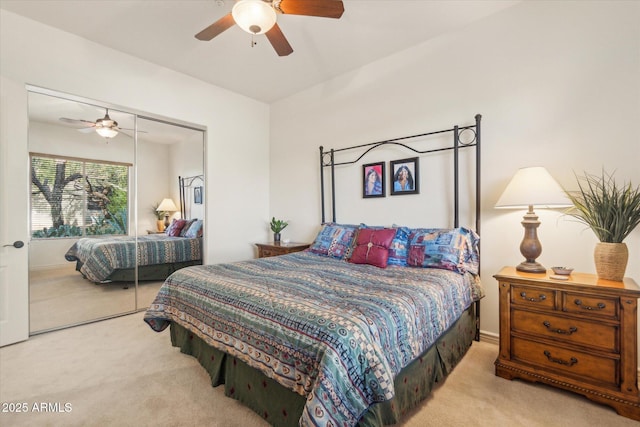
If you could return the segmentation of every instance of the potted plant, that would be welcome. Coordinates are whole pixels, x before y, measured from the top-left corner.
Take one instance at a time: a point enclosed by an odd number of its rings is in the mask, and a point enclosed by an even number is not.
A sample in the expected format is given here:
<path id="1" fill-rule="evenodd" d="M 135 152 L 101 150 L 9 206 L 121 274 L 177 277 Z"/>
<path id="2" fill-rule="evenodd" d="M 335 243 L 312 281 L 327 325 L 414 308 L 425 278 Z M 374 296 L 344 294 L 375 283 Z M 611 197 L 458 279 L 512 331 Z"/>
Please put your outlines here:
<path id="1" fill-rule="evenodd" d="M 274 234 L 274 242 L 278 243 L 280 242 L 281 234 L 282 230 L 287 227 L 288 224 L 289 223 L 283 220 L 276 220 L 274 216 L 270 222 L 270 226 L 271 230 Z"/>
<path id="2" fill-rule="evenodd" d="M 600 241 L 595 248 L 594 257 L 597 274 L 600 278 L 619 281 L 623 279 L 628 259 L 628 250 L 626 244 L 622 242 L 640 223 L 640 186 L 634 187 L 631 182 L 618 185 L 615 181 L 612 174 L 608 174 L 603 169 L 602 176 L 585 173 L 582 177 L 576 176 L 579 189 L 575 191 L 564 191 L 574 205 L 565 213 L 590 227 Z"/>
<path id="3" fill-rule="evenodd" d="M 161 232 L 165 230 L 165 223 L 164 225 L 165 215 L 168 213 L 164 211 L 158 211 L 157 208 L 159 207 L 160 203 L 156 203 L 156 204 L 152 206 L 152 211 L 157 220 L 157 230 Z"/>

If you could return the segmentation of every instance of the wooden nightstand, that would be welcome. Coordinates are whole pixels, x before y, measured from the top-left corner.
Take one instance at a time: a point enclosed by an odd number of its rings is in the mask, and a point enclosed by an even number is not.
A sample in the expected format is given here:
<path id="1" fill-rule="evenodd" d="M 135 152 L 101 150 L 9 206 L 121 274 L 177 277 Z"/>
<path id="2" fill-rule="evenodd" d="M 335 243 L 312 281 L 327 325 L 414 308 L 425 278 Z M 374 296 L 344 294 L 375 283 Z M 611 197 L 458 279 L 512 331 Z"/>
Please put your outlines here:
<path id="1" fill-rule="evenodd" d="M 640 421 L 640 397 L 637 384 L 637 300 L 640 296 L 640 288 L 632 279 L 626 278 L 621 282 L 602 280 L 591 274 L 572 273 L 568 281 L 553 280 L 548 274 L 522 273 L 511 267 L 506 267 L 494 276 L 499 282 L 500 347 L 494 374 L 507 379 L 517 378 L 547 384 L 581 394 L 594 401 L 611 406 L 621 415 Z"/>
<path id="2" fill-rule="evenodd" d="M 301 251 L 306 249 L 311 245 L 307 243 L 296 243 L 292 242 L 286 243 L 276 243 L 272 242 L 270 243 L 258 243 L 254 244 L 258 247 L 258 257 L 260 258 L 283 255 L 287 254 Z"/>

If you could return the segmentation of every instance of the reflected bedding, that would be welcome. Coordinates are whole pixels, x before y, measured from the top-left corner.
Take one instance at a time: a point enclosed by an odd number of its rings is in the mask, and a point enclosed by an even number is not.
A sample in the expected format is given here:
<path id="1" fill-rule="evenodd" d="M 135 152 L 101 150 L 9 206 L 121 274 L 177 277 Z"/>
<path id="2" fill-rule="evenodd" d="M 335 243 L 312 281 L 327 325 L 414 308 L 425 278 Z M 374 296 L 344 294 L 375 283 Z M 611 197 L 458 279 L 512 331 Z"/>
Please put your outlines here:
<path id="1" fill-rule="evenodd" d="M 84 277 L 93 282 L 99 283 L 106 282 L 116 271 L 134 269 L 136 262 L 135 236 L 110 236 L 107 237 L 83 238 L 74 243 L 65 255 L 66 260 L 77 262 L 76 269 L 81 272 Z M 173 237 L 162 234 L 138 236 L 137 258 L 139 267 L 168 264 L 177 264 L 187 262 L 194 262 L 201 263 L 202 255 L 202 238 Z"/>

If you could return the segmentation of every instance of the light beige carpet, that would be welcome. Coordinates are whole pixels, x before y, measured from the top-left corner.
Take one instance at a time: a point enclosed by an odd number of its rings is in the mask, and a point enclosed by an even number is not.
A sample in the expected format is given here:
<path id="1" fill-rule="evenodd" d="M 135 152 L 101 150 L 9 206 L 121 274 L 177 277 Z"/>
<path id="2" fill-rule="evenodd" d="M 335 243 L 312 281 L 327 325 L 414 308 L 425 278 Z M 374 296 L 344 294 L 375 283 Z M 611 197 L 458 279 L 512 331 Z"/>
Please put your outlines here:
<path id="1" fill-rule="evenodd" d="M 125 313 L 130 313 L 150 305 L 164 281 L 140 281 L 136 294 L 136 289 L 133 283 L 118 282 L 101 284 L 92 283 L 75 270 L 75 263 L 68 263 L 67 265 L 55 268 L 29 271 L 30 319 L 30 332 L 34 333 L 81 323 Z"/>
<path id="2" fill-rule="evenodd" d="M 8 408 L 8 403 L 26 403 L 27 413 L 0 412 L 0 426 L 198 426 L 243 427 L 267 425 L 260 417 L 234 400 L 224 397 L 222 387 L 211 388 L 209 376 L 192 357 L 184 355 L 171 346 L 168 331 L 154 333 L 142 320 L 144 314 L 139 313 L 36 336 L 27 341 L 0 349 L 0 410 Z M 580 396 L 545 386 L 495 377 L 493 363 L 497 354 L 497 346 L 484 342 L 474 343 L 467 355 L 446 380 L 402 425 L 408 427 L 441 426 L 639 426 L 637 422 L 618 416 L 612 409 L 592 402 Z M 39 409 L 41 403 L 56 412 L 33 412 L 34 403 Z"/>

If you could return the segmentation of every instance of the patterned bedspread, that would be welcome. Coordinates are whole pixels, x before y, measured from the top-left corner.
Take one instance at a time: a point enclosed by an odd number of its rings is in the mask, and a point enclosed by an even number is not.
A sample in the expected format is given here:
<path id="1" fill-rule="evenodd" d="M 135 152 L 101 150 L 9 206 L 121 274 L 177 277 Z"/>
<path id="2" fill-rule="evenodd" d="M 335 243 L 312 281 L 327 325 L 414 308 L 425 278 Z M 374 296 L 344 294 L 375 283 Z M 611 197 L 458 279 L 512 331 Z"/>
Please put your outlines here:
<path id="1" fill-rule="evenodd" d="M 400 267 L 379 268 L 367 265 L 358 265 L 308 252 L 301 252 L 288 255 L 228 264 L 190 267 L 177 271 L 167 279 L 145 316 L 145 321 L 156 331 L 163 331 L 173 321 L 190 330 L 212 346 L 235 356 L 308 399 L 299 424 L 305 426 L 354 426 L 369 405 L 394 397 L 393 379 L 399 371 L 429 347 L 473 302 L 484 295 L 477 277 L 442 270 Z"/>
<path id="2" fill-rule="evenodd" d="M 79 271 L 88 279 L 94 282 L 103 282 L 117 269 L 134 268 L 136 256 L 135 243 L 135 236 L 110 236 L 108 237 L 84 238 L 77 241 L 65 254 L 65 258 L 69 261 L 78 261 L 82 264 Z M 139 266 L 181 262 L 202 259 L 202 238 L 169 237 L 163 234 L 138 236 L 138 247 L 137 254 Z"/>

